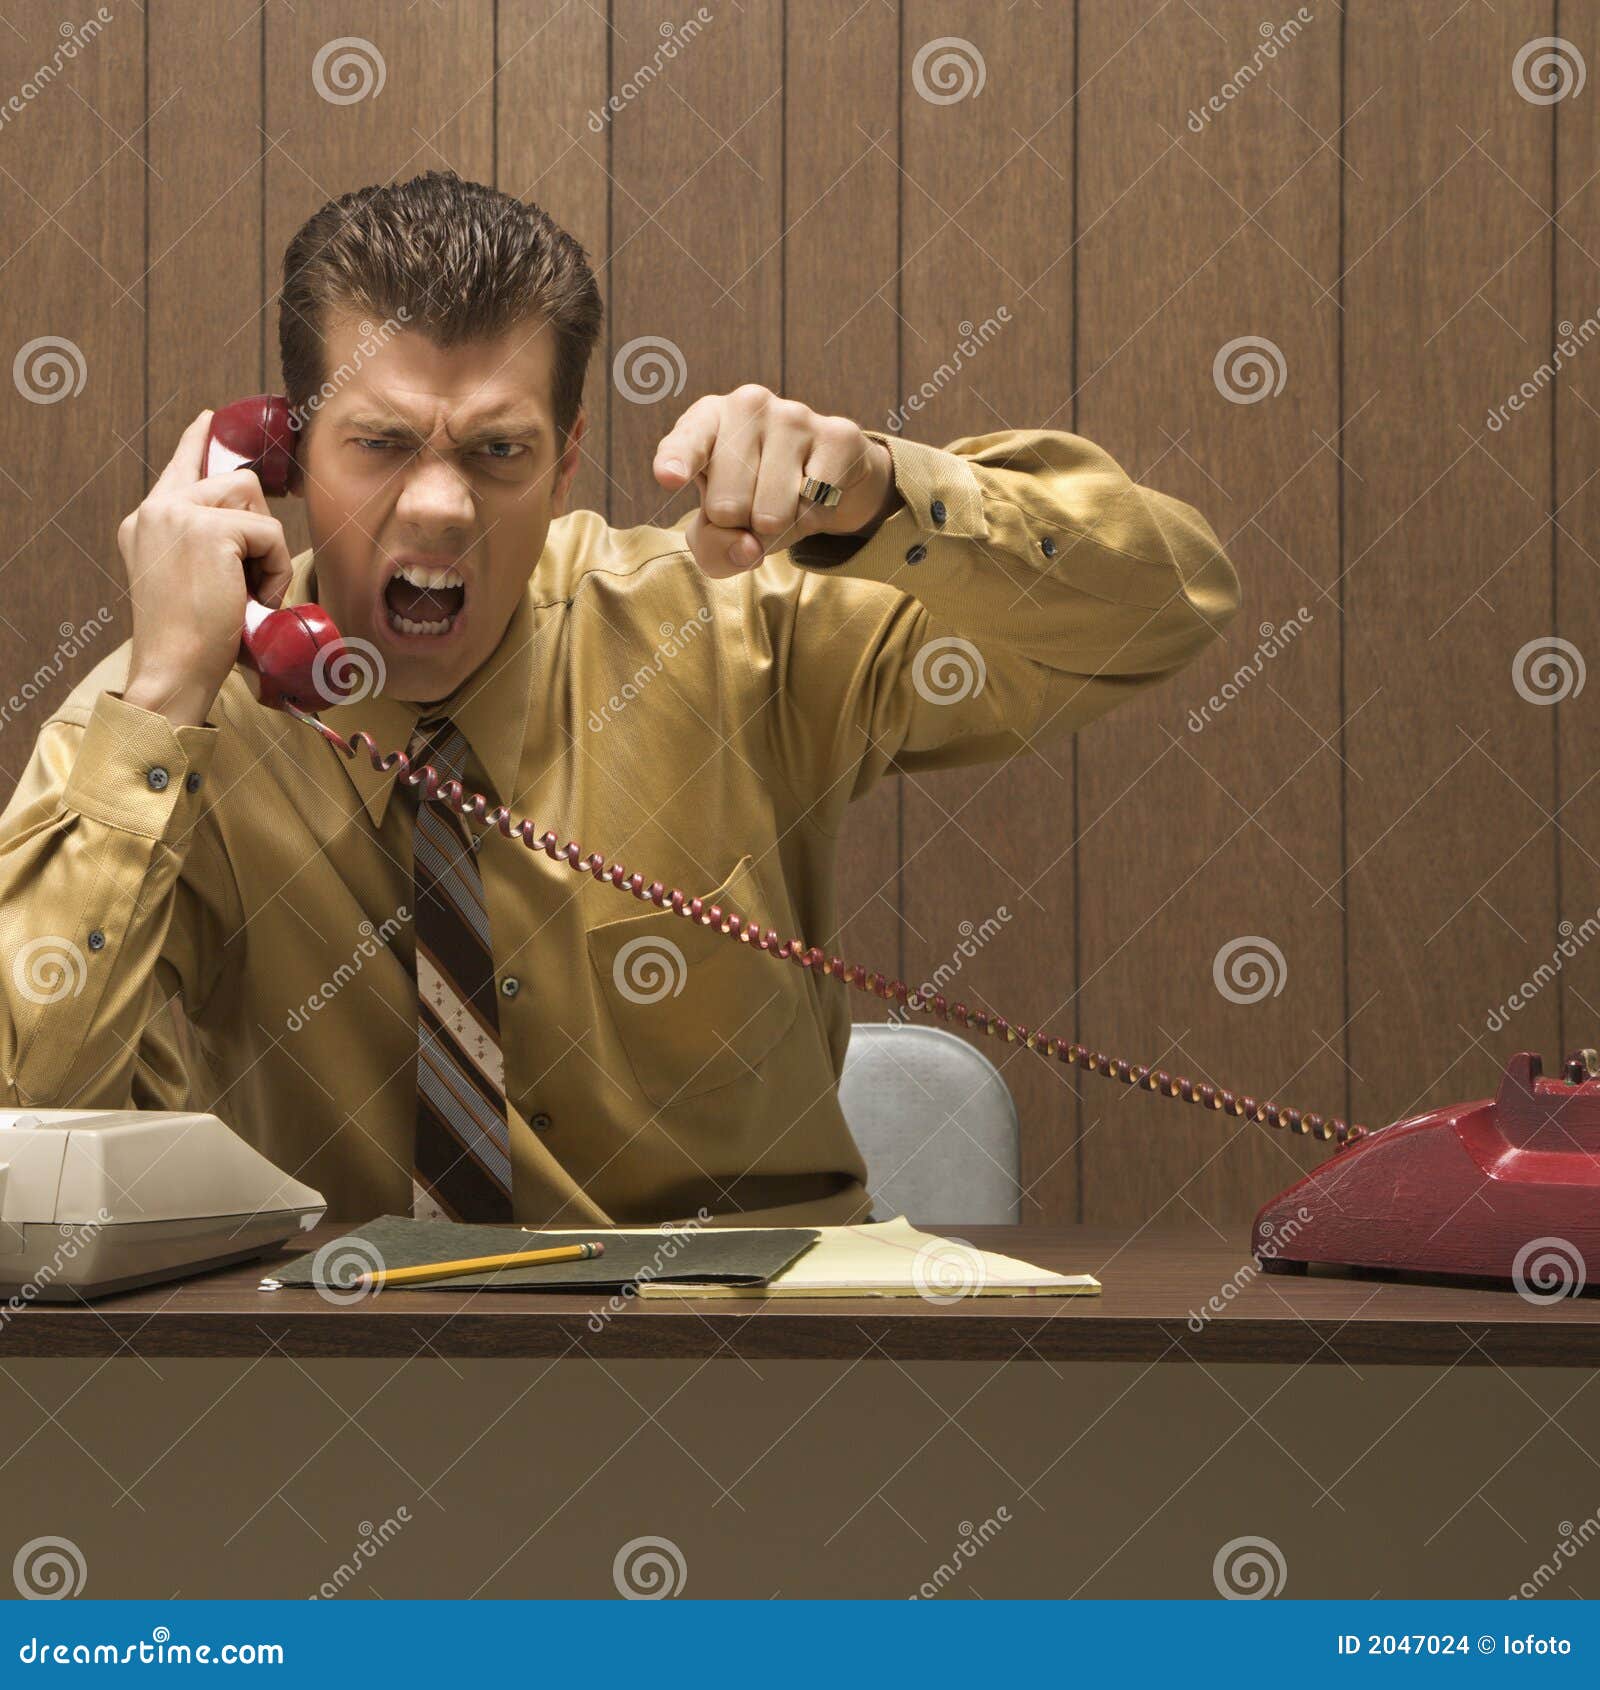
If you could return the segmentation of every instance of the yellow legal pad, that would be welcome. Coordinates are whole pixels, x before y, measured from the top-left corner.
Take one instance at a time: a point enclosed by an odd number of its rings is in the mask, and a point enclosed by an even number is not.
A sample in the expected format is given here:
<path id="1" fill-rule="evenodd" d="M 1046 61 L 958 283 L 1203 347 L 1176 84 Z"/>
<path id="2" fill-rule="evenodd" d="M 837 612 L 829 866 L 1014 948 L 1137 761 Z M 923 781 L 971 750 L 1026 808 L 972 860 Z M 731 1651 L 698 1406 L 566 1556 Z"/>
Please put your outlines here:
<path id="1" fill-rule="evenodd" d="M 806 1297 L 919 1296 L 936 1303 L 954 1302 L 970 1296 L 1058 1296 L 1099 1294 L 1102 1285 L 1091 1275 L 1062 1275 L 995 1252 L 981 1250 L 959 1238 L 920 1232 L 902 1216 L 884 1222 L 818 1228 L 817 1242 L 764 1284 L 738 1285 L 640 1279 L 636 1288 L 641 1297 L 727 1297 L 760 1298 Z"/>

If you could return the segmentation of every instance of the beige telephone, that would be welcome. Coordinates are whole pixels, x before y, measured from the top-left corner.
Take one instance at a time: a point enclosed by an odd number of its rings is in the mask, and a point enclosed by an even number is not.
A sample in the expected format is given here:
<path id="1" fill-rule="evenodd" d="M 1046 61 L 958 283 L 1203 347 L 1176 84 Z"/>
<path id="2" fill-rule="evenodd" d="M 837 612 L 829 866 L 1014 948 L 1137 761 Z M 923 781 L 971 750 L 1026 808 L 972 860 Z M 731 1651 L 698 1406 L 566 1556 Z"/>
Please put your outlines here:
<path id="1" fill-rule="evenodd" d="M 281 1171 L 213 1115 L 175 1111 L 0 1108 L 0 1296 L 13 1302 L 74 1301 L 191 1274 L 254 1256 L 317 1224 L 326 1210 L 322 1195 Z"/>

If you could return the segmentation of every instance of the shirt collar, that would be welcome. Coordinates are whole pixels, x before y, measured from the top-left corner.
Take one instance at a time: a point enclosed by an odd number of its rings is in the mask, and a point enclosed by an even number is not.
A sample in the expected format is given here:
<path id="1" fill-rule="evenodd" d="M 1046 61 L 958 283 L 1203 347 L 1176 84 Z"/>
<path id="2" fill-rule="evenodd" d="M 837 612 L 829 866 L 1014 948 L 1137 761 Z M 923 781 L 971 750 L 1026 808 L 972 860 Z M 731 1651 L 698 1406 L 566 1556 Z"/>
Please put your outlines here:
<path id="1" fill-rule="evenodd" d="M 426 715 L 448 715 L 461 731 L 486 777 L 491 800 L 509 808 L 517 791 L 524 747 L 532 677 L 533 602 L 531 580 L 493 653 L 445 700 L 427 706 Z M 357 729 L 365 730 L 375 741 L 380 754 L 406 750 L 424 707 L 380 692 L 318 711 L 321 721 L 348 740 Z M 337 752 L 375 828 L 382 824 L 395 783 L 395 772 L 376 769 L 364 747 L 357 746 L 354 759 Z M 309 549 L 292 560 L 292 577 L 283 604 L 318 602 L 314 555 Z M 462 783 L 473 790 L 468 773 Z"/>

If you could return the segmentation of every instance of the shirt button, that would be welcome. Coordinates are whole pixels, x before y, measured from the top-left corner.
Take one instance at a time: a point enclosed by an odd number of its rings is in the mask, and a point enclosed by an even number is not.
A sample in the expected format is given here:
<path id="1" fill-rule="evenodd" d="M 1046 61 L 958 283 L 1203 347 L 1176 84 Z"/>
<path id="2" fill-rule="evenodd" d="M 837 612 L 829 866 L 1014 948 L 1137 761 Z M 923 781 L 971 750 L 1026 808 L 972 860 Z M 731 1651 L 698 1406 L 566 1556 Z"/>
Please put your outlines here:
<path id="1" fill-rule="evenodd" d="M 102 930 L 97 928 L 90 931 L 87 937 L 88 946 L 93 951 L 97 951 L 103 948 L 106 942 L 105 936 Z"/>
<path id="2" fill-rule="evenodd" d="M 147 773 L 147 784 L 152 790 L 161 791 L 165 789 L 169 783 L 169 775 L 166 768 L 159 766 L 154 766 Z"/>
<path id="3" fill-rule="evenodd" d="M 197 772 L 192 772 L 186 777 L 185 784 L 186 790 L 191 793 L 197 791 L 201 783 L 201 775 Z"/>
<path id="4" fill-rule="evenodd" d="M 936 525 L 943 525 L 947 514 L 946 507 L 942 500 L 935 498 L 930 505 L 930 514 L 933 521 Z"/>
<path id="5" fill-rule="evenodd" d="M 502 980 L 500 988 L 501 994 L 508 999 L 513 998 L 517 995 L 520 989 L 520 981 L 517 977 L 508 975 Z"/>
<path id="6" fill-rule="evenodd" d="M 927 553 L 927 547 L 923 544 L 919 543 L 912 546 L 905 554 L 905 561 L 909 564 L 917 564 L 924 560 Z"/>
<path id="7" fill-rule="evenodd" d="M 535 1113 L 530 1117 L 529 1124 L 533 1130 L 541 1132 L 548 1130 L 552 1123 L 552 1118 L 548 1113 L 541 1111 Z"/>
<path id="8" fill-rule="evenodd" d="M 1041 542 L 1041 549 L 1046 557 L 1053 557 L 1057 549 L 1056 544 L 1053 538 L 1047 536 Z"/>

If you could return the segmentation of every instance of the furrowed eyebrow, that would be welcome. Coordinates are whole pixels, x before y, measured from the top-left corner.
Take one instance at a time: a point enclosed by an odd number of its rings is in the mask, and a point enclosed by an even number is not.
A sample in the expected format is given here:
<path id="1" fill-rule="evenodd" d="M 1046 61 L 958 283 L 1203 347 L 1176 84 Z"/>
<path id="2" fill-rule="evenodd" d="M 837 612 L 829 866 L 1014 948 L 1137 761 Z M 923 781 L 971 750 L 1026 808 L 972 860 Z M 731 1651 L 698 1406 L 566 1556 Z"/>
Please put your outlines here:
<path id="1" fill-rule="evenodd" d="M 536 421 L 527 419 L 507 418 L 502 420 L 492 420 L 476 426 L 461 438 L 461 445 L 468 446 L 503 440 L 534 440 L 543 434 L 542 426 Z"/>
<path id="2" fill-rule="evenodd" d="M 476 426 L 457 443 L 466 447 L 498 440 L 540 438 L 543 433 L 542 425 L 536 420 L 509 417 L 504 419 L 492 419 Z M 420 432 L 402 419 L 393 416 L 359 415 L 347 418 L 345 426 L 359 433 L 373 437 L 419 441 L 423 438 Z"/>

